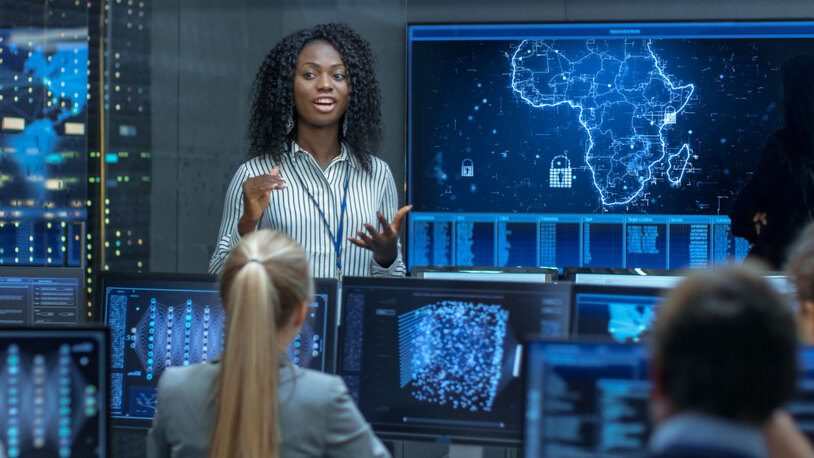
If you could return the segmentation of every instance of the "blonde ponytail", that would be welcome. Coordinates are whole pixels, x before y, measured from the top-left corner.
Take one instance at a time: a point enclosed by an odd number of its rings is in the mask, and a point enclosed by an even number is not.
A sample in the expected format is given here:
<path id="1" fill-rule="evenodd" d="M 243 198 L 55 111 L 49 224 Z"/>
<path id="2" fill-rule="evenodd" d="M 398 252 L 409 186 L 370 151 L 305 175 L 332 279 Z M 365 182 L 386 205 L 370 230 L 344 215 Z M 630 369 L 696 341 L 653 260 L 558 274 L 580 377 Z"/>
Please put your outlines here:
<path id="1" fill-rule="evenodd" d="M 313 287 L 305 254 L 299 246 L 284 234 L 270 231 L 258 231 L 248 236 L 233 251 L 227 260 L 221 279 L 221 293 L 227 314 L 227 332 L 217 393 L 218 413 L 209 452 L 209 458 L 277 458 L 279 454 L 278 397 L 278 329 L 289 321 L 297 306 L 312 296 Z"/>

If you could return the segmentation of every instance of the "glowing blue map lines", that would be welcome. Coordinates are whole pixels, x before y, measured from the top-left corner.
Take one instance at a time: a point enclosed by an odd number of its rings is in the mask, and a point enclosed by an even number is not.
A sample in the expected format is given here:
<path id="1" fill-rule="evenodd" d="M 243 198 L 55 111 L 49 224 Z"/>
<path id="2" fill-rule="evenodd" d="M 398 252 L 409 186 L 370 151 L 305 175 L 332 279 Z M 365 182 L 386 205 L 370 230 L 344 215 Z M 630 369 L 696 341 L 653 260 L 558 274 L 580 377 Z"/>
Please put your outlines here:
<path id="1" fill-rule="evenodd" d="M 603 206 L 626 204 L 639 197 L 649 181 L 654 180 L 655 169 L 664 170 L 665 177 L 674 185 L 679 185 L 683 179 L 691 153 L 689 143 L 676 148 L 668 148 L 664 130 L 676 123 L 678 115 L 685 109 L 695 89 L 693 84 L 677 85 L 665 74 L 649 40 L 588 40 L 581 42 L 529 41 L 521 41 L 512 56 L 512 89 L 531 107 L 542 108 L 566 105 L 578 111 L 578 120 L 588 135 L 584 161 L 591 172 L 594 187 L 598 190 Z"/>

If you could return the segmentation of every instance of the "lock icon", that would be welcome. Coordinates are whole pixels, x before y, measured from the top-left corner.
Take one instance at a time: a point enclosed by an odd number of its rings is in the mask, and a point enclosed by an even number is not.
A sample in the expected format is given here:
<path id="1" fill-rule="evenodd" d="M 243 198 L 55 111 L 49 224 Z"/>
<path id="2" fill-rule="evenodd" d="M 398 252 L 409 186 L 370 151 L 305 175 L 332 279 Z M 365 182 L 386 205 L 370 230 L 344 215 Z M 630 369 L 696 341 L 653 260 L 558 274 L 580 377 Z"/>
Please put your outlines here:
<path id="1" fill-rule="evenodd" d="M 565 155 L 556 155 L 551 162 L 550 169 L 549 184 L 550 188 L 572 188 L 572 171 L 570 161 Z"/>
<path id="2" fill-rule="evenodd" d="M 462 161 L 461 172 L 461 177 L 474 177 L 474 165 L 472 159 L 467 158 Z"/>

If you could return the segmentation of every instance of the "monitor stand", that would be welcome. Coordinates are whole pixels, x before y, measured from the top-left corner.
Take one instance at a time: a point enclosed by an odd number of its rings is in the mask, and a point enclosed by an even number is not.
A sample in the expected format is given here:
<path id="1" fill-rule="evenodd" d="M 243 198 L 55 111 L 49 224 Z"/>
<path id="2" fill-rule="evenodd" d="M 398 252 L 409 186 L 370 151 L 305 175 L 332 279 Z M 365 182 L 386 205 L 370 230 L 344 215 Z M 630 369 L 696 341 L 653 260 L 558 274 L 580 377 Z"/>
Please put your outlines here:
<path id="1" fill-rule="evenodd" d="M 484 447 L 482 446 L 462 445 L 450 444 L 449 449 L 449 458 L 484 458 Z"/>

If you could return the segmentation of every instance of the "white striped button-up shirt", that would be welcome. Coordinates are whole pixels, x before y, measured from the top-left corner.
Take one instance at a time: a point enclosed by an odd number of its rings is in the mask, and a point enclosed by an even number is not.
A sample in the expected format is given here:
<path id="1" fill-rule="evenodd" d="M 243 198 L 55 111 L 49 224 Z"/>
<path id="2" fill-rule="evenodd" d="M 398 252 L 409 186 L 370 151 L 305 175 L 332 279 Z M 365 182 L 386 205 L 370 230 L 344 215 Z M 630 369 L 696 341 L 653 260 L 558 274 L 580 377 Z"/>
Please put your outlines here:
<path id="1" fill-rule="evenodd" d="M 287 234 L 304 248 L 308 256 L 312 275 L 317 278 L 337 278 L 335 247 L 318 209 L 303 187 L 303 182 L 319 204 L 335 237 L 338 231 L 346 174 L 349 168 L 349 182 L 341 250 L 342 276 L 404 276 L 405 270 L 399 242 L 397 259 L 387 268 L 378 265 L 373 259 L 372 251 L 357 246 L 346 239 L 350 236 L 356 237 L 356 231 L 364 230 L 364 224 L 369 223 L 378 228 L 377 212 L 381 212 L 388 221 L 392 221 L 397 211 L 397 195 L 393 177 L 387 163 L 373 156 L 370 173 L 366 172 L 358 161 L 343 144 L 340 154 L 323 171 L 311 155 L 294 143 L 291 152 L 286 152 L 278 163 L 269 156 L 255 157 L 240 166 L 228 187 L 217 244 L 209 265 L 209 273 L 220 273 L 231 248 L 239 243 L 238 221 L 243 214 L 244 203 L 242 185 L 248 178 L 270 173 L 274 166 L 280 166 L 280 175 L 285 181 L 285 188 L 271 191 L 270 201 L 258 224 L 258 229 L 274 229 Z"/>

